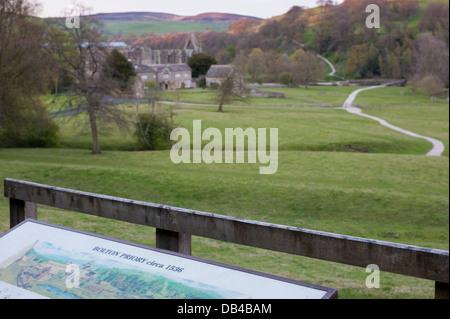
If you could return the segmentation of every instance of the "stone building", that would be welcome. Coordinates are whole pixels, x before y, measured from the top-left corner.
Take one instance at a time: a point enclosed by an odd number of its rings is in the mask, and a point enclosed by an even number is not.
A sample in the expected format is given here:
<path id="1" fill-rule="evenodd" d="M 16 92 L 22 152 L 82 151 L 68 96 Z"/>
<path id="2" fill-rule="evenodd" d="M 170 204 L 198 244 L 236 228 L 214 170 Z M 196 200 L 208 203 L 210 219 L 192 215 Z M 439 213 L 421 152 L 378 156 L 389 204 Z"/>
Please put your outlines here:
<path id="1" fill-rule="evenodd" d="M 128 60 L 137 65 L 155 65 L 178 64 L 186 64 L 188 60 L 193 54 L 195 50 L 167 49 L 169 50 L 155 50 L 148 48 L 137 47 L 129 50 L 124 54 Z"/>
<path id="2" fill-rule="evenodd" d="M 239 87 L 243 86 L 244 81 L 242 75 L 231 65 L 211 65 L 211 66 L 206 75 L 206 86 L 210 87 L 211 86 L 216 84 L 221 85 L 225 78 L 231 74 L 233 75 L 233 79 L 235 83 L 235 87 Z"/>
<path id="3" fill-rule="evenodd" d="M 192 33 L 187 40 L 183 49 L 171 49 L 159 50 L 143 47 L 125 48 L 121 48 L 121 53 L 135 65 L 155 65 L 178 64 L 186 64 L 193 54 L 202 52 L 202 48 L 197 38 Z"/>
<path id="4" fill-rule="evenodd" d="M 173 90 L 183 88 L 193 88 L 194 84 L 192 80 L 192 72 L 190 68 L 187 64 L 159 64 L 155 65 L 136 65 L 135 70 L 137 77 L 136 85 L 135 89 L 136 93 L 139 97 L 145 97 L 144 83 L 147 81 L 154 81 L 158 83 L 161 90 Z"/>
<path id="5" fill-rule="evenodd" d="M 134 66 L 137 74 L 134 88 L 136 96 L 141 97 L 145 97 L 144 82 L 153 80 L 158 83 L 161 90 L 173 90 L 183 88 L 192 88 L 196 87 L 196 83 L 192 79 L 192 72 L 190 68 L 187 64 L 188 60 L 193 54 L 202 52 L 202 48 L 198 40 L 192 32 L 186 42 L 183 49 L 176 49 L 156 50 L 144 47 L 131 47 L 123 42 L 118 42 L 102 43 L 100 47 L 105 47 L 107 51 L 117 50 L 125 56 Z M 95 69 L 95 65 L 94 61 L 88 61 L 88 69 L 91 70 Z"/>

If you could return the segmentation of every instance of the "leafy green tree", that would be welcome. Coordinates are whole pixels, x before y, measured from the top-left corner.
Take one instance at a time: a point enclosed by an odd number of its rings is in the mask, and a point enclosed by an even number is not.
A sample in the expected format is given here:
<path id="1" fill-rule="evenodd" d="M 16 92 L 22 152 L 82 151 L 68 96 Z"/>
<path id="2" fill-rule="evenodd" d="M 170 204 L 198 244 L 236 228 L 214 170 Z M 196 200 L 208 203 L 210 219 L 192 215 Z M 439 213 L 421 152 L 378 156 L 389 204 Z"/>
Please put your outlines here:
<path id="1" fill-rule="evenodd" d="M 124 55 L 118 51 L 119 50 L 114 49 L 107 58 L 103 67 L 103 72 L 109 72 L 112 78 L 118 80 L 122 89 L 126 89 L 130 80 L 130 78 L 136 75 L 132 63 L 128 61 Z"/>
<path id="2" fill-rule="evenodd" d="M 364 76 L 364 71 L 366 67 L 368 60 L 368 49 L 367 44 L 363 44 L 359 45 L 353 45 L 350 50 L 348 54 L 347 63 L 346 74 L 350 76 L 360 77 Z"/>
<path id="3" fill-rule="evenodd" d="M 235 58 L 237 53 L 234 45 L 233 44 L 230 44 L 230 46 L 229 44 L 225 50 L 230 56 L 232 60 L 233 59 Z"/>
<path id="4" fill-rule="evenodd" d="M 174 128 L 173 117 L 173 110 L 169 109 L 162 112 L 152 112 L 149 114 L 143 114 L 139 115 L 136 125 L 136 131 L 135 135 L 137 139 L 139 149 L 144 150 L 169 150 L 172 146 L 172 142 L 170 138 L 171 133 Z"/>
<path id="5" fill-rule="evenodd" d="M 46 86 L 50 71 L 49 67 L 52 63 L 51 56 L 47 55 L 41 44 L 45 43 L 46 25 L 40 20 L 31 18 L 35 13 L 35 6 L 28 1 L 0 0 L 0 147 L 33 147 L 54 146 L 57 142 L 57 127 L 49 117 L 47 110 L 38 97 L 46 90 Z"/>
<path id="6" fill-rule="evenodd" d="M 193 54 L 191 58 L 189 58 L 188 63 L 187 63 L 191 69 L 192 71 L 192 76 L 193 78 L 197 78 L 201 75 L 206 75 L 208 71 L 211 66 L 217 64 L 217 60 L 214 57 L 204 53 L 196 53 L 198 54 Z"/>

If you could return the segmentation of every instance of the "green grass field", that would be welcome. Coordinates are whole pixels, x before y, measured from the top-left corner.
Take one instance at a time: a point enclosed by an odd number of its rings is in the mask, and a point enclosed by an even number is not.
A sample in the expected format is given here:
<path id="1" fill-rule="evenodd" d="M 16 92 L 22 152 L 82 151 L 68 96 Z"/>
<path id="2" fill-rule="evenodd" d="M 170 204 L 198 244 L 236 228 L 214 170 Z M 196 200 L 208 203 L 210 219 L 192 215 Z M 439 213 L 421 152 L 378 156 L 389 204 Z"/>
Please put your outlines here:
<path id="1" fill-rule="evenodd" d="M 270 89 L 262 87 L 261 91 L 274 91 L 284 93 L 286 97 L 285 99 L 274 98 L 254 97 L 249 98 L 247 102 L 237 102 L 232 105 L 237 106 L 244 106 L 248 107 L 252 106 L 261 107 L 303 107 L 319 107 L 330 108 L 341 107 L 350 93 L 357 89 L 356 87 L 315 86 L 307 88 L 302 87 L 298 88 L 276 88 Z M 187 103 L 212 104 L 217 104 L 215 92 L 209 89 L 195 89 L 191 90 L 181 90 L 181 101 Z M 168 92 L 163 96 L 163 100 L 170 101 L 177 101 L 174 92 Z"/>
<path id="2" fill-rule="evenodd" d="M 269 176 L 259 175 L 259 164 L 195 164 L 175 165 L 170 160 L 170 151 L 152 152 L 135 152 L 133 134 L 114 130 L 107 135 L 101 128 L 101 143 L 104 153 L 99 156 L 91 156 L 88 129 L 75 120 L 59 119 L 62 149 L 0 149 L 0 178 L 13 178 L 102 194 L 175 206 L 260 221 L 368 238 L 448 250 L 449 242 L 449 154 L 439 158 L 424 157 L 431 147 L 427 142 L 391 131 L 370 120 L 352 115 L 342 110 L 320 106 L 321 102 L 339 105 L 351 88 L 286 89 L 290 99 L 300 102 L 293 107 L 283 99 L 258 107 L 259 99 L 246 106 L 225 107 L 225 113 L 219 114 L 214 106 L 182 106 L 176 113 L 175 122 L 191 130 L 193 119 L 202 120 L 203 128 L 216 127 L 223 130 L 228 127 L 279 128 L 279 168 L 277 174 Z M 195 237 L 193 241 L 193 255 L 200 257 L 338 289 L 341 298 L 434 298 L 434 282 L 386 273 L 381 273 L 381 288 L 370 290 L 365 287 L 366 273 L 364 269 L 214 241 Z M 387 119 L 410 130 L 444 139 L 448 147 L 448 102 L 441 101 L 431 106 L 413 106 L 412 96 L 394 94 L 397 101 L 388 107 L 365 107 L 364 111 Z M 39 206 L 39 219 L 53 223 L 154 246 L 154 230 L 147 228 Z M 183 101 L 213 102 L 206 91 L 183 91 Z M 9 224 L 8 201 L 3 198 L 0 202 L 0 233 L 7 230 Z M 360 103 L 369 106 L 369 102 L 383 94 L 383 88 L 372 98 L 361 95 Z M 335 103 L 328 100 L 336 90 Z M 306 99 L 312 101 L 308 107 L 302 106 Z M 318 94 L 318 90 L 326 90 L 327 94 Z"/>
<path id="3" fill-rule="evenodd" d="M 365 113 L 383 118 L 392 124 L 419 134 L 435 138 L 441 141 L 445 144 L 446 148 L 444 155 L 449 156 L 449 113 L 448 103 L 446 99 L 448 92 L 439 97 L 436 102 L 433 103 L 430 98 L 420 92 L 415 95 L 409 90 L 401 87 L 388 87 L 381 90 L 371 90 L 363 92 L 359 95 L 355 102 L 359 104 L 363 109 Z"/>
<path id="4" fill-rule="evenodd" d="M 171 21 L 155 21 L 119 22 L 104 20 L 102 30 L 107 33 L 112 35 L 116 34 L 120 31 L 124 35 L 131 33 L 135 35 L 141 35 L 147 33 L 153 33 L 158 34 L 176 32 L 202 32 L 210 30 L 215 31 L 225 31 L 229 28 L 228 24 L 216 23 L 201 23 L 193 22 Z"/>

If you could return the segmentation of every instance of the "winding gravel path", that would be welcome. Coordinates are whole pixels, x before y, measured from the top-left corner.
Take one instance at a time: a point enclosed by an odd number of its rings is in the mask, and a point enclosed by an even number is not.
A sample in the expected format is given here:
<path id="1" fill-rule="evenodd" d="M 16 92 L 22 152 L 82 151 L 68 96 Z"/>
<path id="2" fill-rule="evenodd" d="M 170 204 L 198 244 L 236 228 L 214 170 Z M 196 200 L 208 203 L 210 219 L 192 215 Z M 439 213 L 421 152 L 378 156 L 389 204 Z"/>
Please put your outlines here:
<path id="1" fill-rule="evenodd" d="M 426 156 L 441 156 L 445 150 L 445 146 L 442 142 L 438 140 L 433 138 L 420 135 L 398 127 L 391 124 L 384 120 L 374 116 L 368 115 L 363 113 L 361 109 L 353 106 L 353 103 L 358 95 L 359 94 L 364 91 L 369 90 L 386 87 L 396 83 L 397 82 L 393 82 L 378 86 L 374 86 L 361 89 L 352 92 L 345 102 L 342 108 L 350 113 L 354 114 L 374 120 L 378 122 L 382 125 L 386 127 L 399 132 L 416 138 L 420 138 L 428 141 L 433 144 L 433 148 Z"/>
<path id="2" fill-rule="evenodd" d="M 323 60 L 323 61 L 329 65 L 332 70 L 332 72 L 328 75 L 331 76 L 335 76 L 335 75 L 337 71 L 335 67 L 329 60 L 322 56 L 323 55 L 318 54 L 318 57 Z"/>

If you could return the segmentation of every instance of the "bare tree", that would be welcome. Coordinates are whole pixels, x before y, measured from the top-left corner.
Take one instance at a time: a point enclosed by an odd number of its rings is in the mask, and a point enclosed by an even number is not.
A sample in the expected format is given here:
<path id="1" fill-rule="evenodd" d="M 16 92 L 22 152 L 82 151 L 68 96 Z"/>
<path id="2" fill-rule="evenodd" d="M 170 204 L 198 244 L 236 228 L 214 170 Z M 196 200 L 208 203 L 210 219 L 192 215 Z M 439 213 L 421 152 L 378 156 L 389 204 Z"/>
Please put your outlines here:
<path id="1" fill-rule="evenodd" d="M 246 101 L 246 90 L 243 79 L 242 75 L 232 66 L 225 68 L 221 71 L 221 75 L 222 79 L 216 90 L 217 94 L 217 98 L 219 105 L 218 112 L 223 112 L 223 108 L 224 104 L 233 102 L 237 100 L 242 101 Z"/>
<path id="2" fill-rule="evenodd" d="M 449 44 L 449 3 L 440 2 L 434 1 L 436 2 L 430 2 L 425 9 L 421 17 L 418 27 L 422 32 L 431 31 L 433 35 Z"/>
<path id="3" fill-rule="evenodd" d="M 152 123 L 155 119 L 155 109 L 156 103 L 160 98 L 162 94 L 159 84 L 155 81 L 146 81 L 144 84 L 145 96 L 148 101 L 152 106 L 151 112 L 146 123 L 143 123 L 143 117 L 140 111 L 139 103 L 136 104 L 137 131 L 137 133 L 144 142 L 149 150 L 153 150 L 154 147 L 151 142 L 149 138 L 149 133 Z"/>
<path id="4" fill-rule="evenodd" d="M 113 78 L 113 71 L 105 66 L 109 52 L 103 38 L 98 29 L 98 22 L 82 15 L 88 12 L 86 8 L 80 7 L 76 9 L 80 12 L 81 20 L 79 27 L 67 28 L 63 31 L 55 28 L 50 33 L 47 49 L 57 59 L 59 63 L 72 78 L 74 83 L 66 105 L 71 107 L 75 106 L 79 112 L 84 111 L 88 114 L 88 120 L 92 138 L 92 154 L 101 154 L 99 139 L 98 121 L 103 120 L 110 123 L 116 123 L 125 128 L 127 121 L 122 111 L 116 107 L 108 107 L 107 97 L 111 95 L 117 95 L 120 91 L 121 83 L 117 79 Z"/>
<path id="5" fill-rule="evenodd" d="M 430 34 L 420 34 L 417 38 L 414 43 L 413 62 L 415 75 L 419 78 L 422 79 L 427 76 L 433 76 L 447 87 L 449 84 L 449 47 L 445 42 Z"/>

